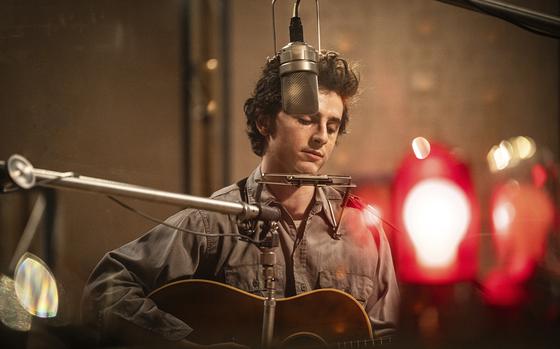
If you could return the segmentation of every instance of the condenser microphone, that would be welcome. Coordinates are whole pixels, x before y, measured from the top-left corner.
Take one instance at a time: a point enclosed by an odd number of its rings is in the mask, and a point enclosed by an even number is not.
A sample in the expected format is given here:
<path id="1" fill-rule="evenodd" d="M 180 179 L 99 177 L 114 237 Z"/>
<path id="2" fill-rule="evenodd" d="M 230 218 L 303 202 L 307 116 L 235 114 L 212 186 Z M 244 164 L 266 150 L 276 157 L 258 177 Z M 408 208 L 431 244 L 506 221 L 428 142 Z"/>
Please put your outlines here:
<path id="1" fill-rule="evenodd" d="M 303 41 L 303 30 L 300 19 L 297 15 L 297 11 L 295 13 L 290 22 L 290 43 L 283 47 L 280 52 L 280 68 L 282 108 L 288 114 L 301 114 L 312 115 L 317 113 L 319 108 L 318 104 L 318 51 Z"/>

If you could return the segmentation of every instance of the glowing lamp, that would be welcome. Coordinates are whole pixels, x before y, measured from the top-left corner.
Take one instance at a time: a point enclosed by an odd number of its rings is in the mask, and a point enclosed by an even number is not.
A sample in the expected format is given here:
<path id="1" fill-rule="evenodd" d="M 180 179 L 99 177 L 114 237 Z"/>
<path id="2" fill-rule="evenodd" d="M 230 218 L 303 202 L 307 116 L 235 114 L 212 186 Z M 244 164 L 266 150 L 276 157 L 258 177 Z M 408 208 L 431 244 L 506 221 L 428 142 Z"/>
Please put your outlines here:
<path id="1" fill-rule="evenodd" d="M 490 206 L 492 219 L 493 241 L 496 254 L 496 262 L 494 267 L 482 281 L 485 302 L 495 305 L 509 307 L 518 305 L 527 299 L 525 283 L 533 274 L 536 266 L 544 257 L 547 233 L 552 229 L 554 218 L 554 206 L 551 198 L 542 186 L 541 181 L 521 183 L 511 180 L 497 186 L 493 193 Z M 534 176 L 536 166 L 532 170 Z"/>
<path id="2" fill-rule="evenodd" d="M 406 229 L 416 249 L 418 262 L 424 266 L 436 268 L 445 267 L 454 262 L 458 247 L 467 230 L 471 215 L 468 199 L 463 191 L 453 182 L 447 179 L 439 178 L 431 178 L 420 181 L 409 193 L 406 197 L 403 210 L 404 221 Z"/>
<path id="3" fill-rule="evenodd" d="M 497 263 L 497 268 L 510 279 L 519 282 L 527 280 L 531 276 L 536 264 L 544 257 L 546 238 L 548 233 L 552 227 L 554 216 L 554 204 L 546 191 L 530 183 L 521 183 L 513 180 L 497 187 L 493 194 L 491 203 L 493 235 L 493 240 L 496 251 Z"/>
<path id="4" fill-rule="evenodd" d="M 477 268 L 477 254 L 479 221 L 478 206 L 475 200 L 474 191 L 468 168 L 443 146 L 432 143 L 429 155 L 422 159 L 410 154 L 404 159 L 395 177 L 392 199 L 394 220 L 398 229 L 395 236 L 397 271 L 402 281 L 419 283 L 438 284 L 474 279 Z"/>

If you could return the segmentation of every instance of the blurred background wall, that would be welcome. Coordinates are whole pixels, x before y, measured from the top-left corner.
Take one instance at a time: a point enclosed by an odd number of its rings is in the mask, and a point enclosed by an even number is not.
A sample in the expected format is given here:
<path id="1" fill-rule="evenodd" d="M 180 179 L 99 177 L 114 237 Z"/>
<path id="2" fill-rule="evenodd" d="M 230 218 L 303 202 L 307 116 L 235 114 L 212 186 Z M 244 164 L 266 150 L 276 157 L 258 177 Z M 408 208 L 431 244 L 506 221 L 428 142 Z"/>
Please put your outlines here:
<path id="1" fill-rule="evenodd" d="M 270 2 L 262 0 L 160 1 L 6 1 L 0 3 L 0 159 L 5 160 L 14 152 L 26 156 L 35 167 L 64 171 L 203 196 L 248 174 L 259 162 L 252 153 L 245 132 L 243 103 L 250 94 L 267 56 L 273 55 Z M 493 145 L 515 136 L 530 136 L 556 165 L 560 157 L 559 40 L 540 36 L 493 17 L 429 0 L 321 0 L 321 47 L 336 50 L 359 64 L 362 83 L 361 97 L 351 109 L 350 134 L 343 137 L 325 172 L 347 174 L 381 187 L 382 195 L 389 196 L 391 181 L 404 155 L 410 152 L 410 141 L 419 135 L 451 147 L 470 168 L 481 210 L 481 233 L 490 234 L 488 204 L 496 174 L 489 172 L 486 155 Z M 103 196 L 59 190 L 49 192 L 51 203 L 50 220 L 39 228 L 30 250 L 47 259 L 64 288 L 71 319 L 76 319 L 80 294 L 89 273 L 105 252 L 141 235 L 153 225 L 118 206 Z M 5 274 L 37 194 L 33 191 L 0 195 L 0 268 Z M 277 5 L 277 31 L 279 48 L 288 42 L 289 1 L 279 1 Z M 303 1 L 301 10 L 307 42 L 317 45 L 313 1 Z M 559 2 L 552 0 L 525 1 L 508 2 L 558 16 Z M 135 206 L 163 219 L 179 208 L 127 200 Z M 492 256 L 489 239 L 481 240 L 481 260 L 491 264 Z M 409 312 L 411 332 L 420 328 L 415 313 Z M 452 319 L 469 321 L 480 315 L 481 311 Z M 477 331 L 476 336 L 486 336 L 491 325 Z"/>

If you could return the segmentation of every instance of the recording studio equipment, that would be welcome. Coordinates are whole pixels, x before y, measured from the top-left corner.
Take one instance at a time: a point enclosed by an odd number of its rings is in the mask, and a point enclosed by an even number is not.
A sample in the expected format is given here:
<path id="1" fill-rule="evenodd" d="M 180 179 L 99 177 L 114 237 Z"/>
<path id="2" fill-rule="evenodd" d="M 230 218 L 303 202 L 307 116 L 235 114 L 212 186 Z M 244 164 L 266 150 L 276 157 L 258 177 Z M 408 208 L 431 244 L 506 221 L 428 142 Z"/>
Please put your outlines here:
<path id="1" fill-rule="evenodd" d="M 318 113 L 318 68 L 319 52 L 304 41 L 303 28 L 299 14 L 299 6 L 300 0 L 295 0 L 293 8 L 293 14 L 290 23 L 290 42 L 286 46 L 282 47 L 279 53 L 280 59 L 280 68 L 282 105 L 282 109 L 287 113 L 293 115 L 301 114 L 308 115 L 312 115 Z M 320 37 L 318 0 L 316 0 L 316 4 L 318 35 Z M 275 28 L 273 28 L 274 34 L 274 48 L 276 54 L 276 41 Z M 273 14 L 273 27 L 274 25 L 274 6 L 275 0 L 272 1 Z M 320 38 L 319 39 L 319 50 L 320 50 Z"/>

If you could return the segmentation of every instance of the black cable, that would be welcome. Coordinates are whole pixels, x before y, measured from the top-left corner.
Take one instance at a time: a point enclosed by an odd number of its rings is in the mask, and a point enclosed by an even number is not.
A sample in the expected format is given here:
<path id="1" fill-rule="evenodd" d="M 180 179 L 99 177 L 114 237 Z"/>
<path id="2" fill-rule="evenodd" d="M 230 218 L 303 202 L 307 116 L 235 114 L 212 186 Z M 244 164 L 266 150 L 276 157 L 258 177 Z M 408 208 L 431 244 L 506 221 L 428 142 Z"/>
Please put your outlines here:
<path id="1" fill-rule="evenodd" d="M 299 0 L 297 0 L 294 4 L 293 16 L 290 20 L 289 31 L 290 42 L 304 42 L 303 28 L 301 20 L 299 16 Z"/>
<path id="2" fill-rule="evenodd" d="M 293 13 L 292 17 L 299 17 L 299 11 L 300 1 L 302 0 L 296 0 L 293 7 Z"/>
<path id="3" fill-rule="evenodd" d="M 108 195 L 107 197 L 122 207 L 134 213 L 139 215 L 144 218 L 151 221 L 168 227 L 174 229 L 187 233 L 200 236 L 215 237 L 235 237 L 256 244 L 260 244 L 265 240 L 256 240 L 244 235 L 229 233 L 205 233 L 199 232 L 173 225 L 152 216 L 132 207 L 128 205 L 116 198 L 112 196 Z"/>

